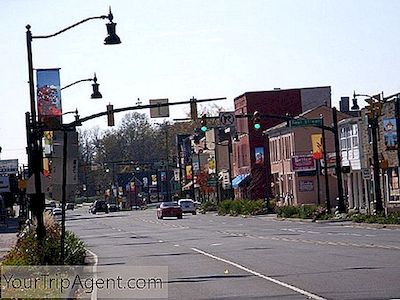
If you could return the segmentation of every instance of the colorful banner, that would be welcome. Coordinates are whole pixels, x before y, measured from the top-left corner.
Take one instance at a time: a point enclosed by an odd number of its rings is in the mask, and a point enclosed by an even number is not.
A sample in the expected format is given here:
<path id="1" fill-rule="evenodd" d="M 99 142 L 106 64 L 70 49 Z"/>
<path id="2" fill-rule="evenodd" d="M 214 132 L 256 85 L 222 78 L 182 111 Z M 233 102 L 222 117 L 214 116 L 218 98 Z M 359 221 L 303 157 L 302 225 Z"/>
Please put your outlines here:
<path id="1" fill-rule="evenodd" d="M 398 148 L 397 131 L 396 119 L 394 118 L 386 118 L 384 119 L 383 120 L 384 140 L 386 148 L 386 150 L 395 150 Z"/>
<path id="2" fill-rule="evenodd" d="M 296 172 L 305 171 L 311 171 L 315 170 L 315 162 L 314 158 L 310 155 L 301 155 L 299 156 L 293 156 L 292 159 L 292 171 Z"/>
<path id="3" fill-rule="evenodd" d="M 153 175 L 151 175 L 151 181 L 153 186 L 156 186 L 157 184 L 157 175 L 155 174 Z"/>
<path id="4" fill-rule="evenodd" d="M 186 179 L 188 180 L 192 180 L 193 178 L 192 167 L 191 165 L 187 165 L 186 168 Z"/>
<path id="5" fill-rule="evenodd" d="M 255 150 L 255 164 L 264 164 L 264 147 L 256 147 Z"/>
<path id="6" fill-rule="evenodd" d="M 312 149 L 313 157 L 315 160 L 319 160 L 322 159 L 323 153 L 322 138 L 322 134 L 313 134 L 311 135 L 312 145 Z"/>
<path id="7" fill-rule="evenodd" d="M 161 171 L 160 174 L 161 181 L 164 182 L 167 180 L 166 177 L 166 172 L 165 171 Z"/>
<path id="8" fill-rule="evenodd" d="M 53 127 L 58 127 L 61 123 L 62 110 L 61 103 L 60 80 L 59 68 L 55 69 L 36 69 L 37 83 L 37 108 L 38 120 L 46 126 Z"/>

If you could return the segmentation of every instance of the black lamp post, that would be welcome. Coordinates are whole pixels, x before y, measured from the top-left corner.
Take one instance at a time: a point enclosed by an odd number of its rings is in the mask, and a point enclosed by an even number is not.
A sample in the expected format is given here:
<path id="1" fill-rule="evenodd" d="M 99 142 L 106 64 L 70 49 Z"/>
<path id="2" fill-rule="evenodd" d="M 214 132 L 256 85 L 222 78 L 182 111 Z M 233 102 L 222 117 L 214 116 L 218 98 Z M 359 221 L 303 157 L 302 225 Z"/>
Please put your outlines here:
<path id="1" fill-rule="evenodd" d="M 359 108 L 356 97 L 360 96 L 368 98 L 367 102 L 370 104 L 367 108 L 368 122 L 371 128 L 372 142 L 372 152 L 374 185 L 376 210 L 378 214 L 383 212 L 382 194 L 381 190 L 380 177 L 379 158 L 378 149 L 378 119 L 381 114 L 381 104 L 380 95 L 376 96 L 371 96 L 364 94 L 356 94 L 354 91 L 353 100 L 353 105 L 352 109 Z"/>
<path id="2" fill-rule="evenodd" d="M 101 85 L 97 83 L 97 80 L 96 73 L 94 73 L 94 77 L 93 78 L 83 79 L 76 81 L 61 88 L 60 90 L 63 90 L 72 86 L 79 83 L 84 82 L 91 81 L 95 82 L 92 85 L 93 92 L 91 95 L 91 99 L 100 99 L 102 98 L 102 94 L 99 91 L 99 85 Z"/>
<path id="3" fill-rule="evenodd" d="M 113 23 L 113 16 L 110 9 L 109 14 L 95 17 L 90 17 L 80 21 L 55 33 L 50 35 L 33 36 L 31 32 L 31 26 L 27 25 L 26 37 L 27 47 L 28 69 L 30 100 L 30 115 L 26 113 L 27 119 L 27 148 L 29 168 L 29 174 L 30 176 L 34 175 L 35 187 L 35 192 L 31 197 L 31 208 L 37 220 L 37 236 L 39 241 L 43 241 L 46 234 L 43 219 L 43 214 L 45 203 L 45 197 L 41 190 L 41 175 L 43 167 L 41 138 L 42 140 L 42 133 L 45 128 L 41 128 L 41 124 L 36 119 L 36 110 L 34 81 L 32 53 L 32 39 L 42 39 L 51 38 L 90 20 L 97 19 L 108 19 L 110 23 L 106 24 L 108 36 L 104 39 L 104 44 L 109 45 L 121 43 L 120 38 L 116 35 L 115 30 L 116 23 Z M 95 97 L 99 95 L 94 92 Z"/>

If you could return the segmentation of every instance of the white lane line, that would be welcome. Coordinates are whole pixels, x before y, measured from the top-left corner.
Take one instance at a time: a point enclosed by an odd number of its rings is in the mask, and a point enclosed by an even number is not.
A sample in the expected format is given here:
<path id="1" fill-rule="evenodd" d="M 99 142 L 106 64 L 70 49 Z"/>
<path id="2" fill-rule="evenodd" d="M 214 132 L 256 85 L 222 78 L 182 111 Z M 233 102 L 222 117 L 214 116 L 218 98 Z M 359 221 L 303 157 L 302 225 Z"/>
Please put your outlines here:
<path id="1" fill-rule="evenodd" d="M 304 295 L 312 299 L 321 300 L 326 300 L 326 299 L 322 297 L 312 293 L 306 291 L 278 280 L 262 274 L 247 268 L 241 265 L 225 259 L 216 256 L 196 248 L 190 248 L 194 251 L 219 261 L 229 264 L 238 268 L 244 271 L 254 275 L 258 277 L 262 278 L 274 283 L 292 290 L 296 292 Z"/>
<path id="2" fill-rule="evenodd" d="M 209 246 L 219 246 L 223 244 L 221 243 L 214 243 Z"/>

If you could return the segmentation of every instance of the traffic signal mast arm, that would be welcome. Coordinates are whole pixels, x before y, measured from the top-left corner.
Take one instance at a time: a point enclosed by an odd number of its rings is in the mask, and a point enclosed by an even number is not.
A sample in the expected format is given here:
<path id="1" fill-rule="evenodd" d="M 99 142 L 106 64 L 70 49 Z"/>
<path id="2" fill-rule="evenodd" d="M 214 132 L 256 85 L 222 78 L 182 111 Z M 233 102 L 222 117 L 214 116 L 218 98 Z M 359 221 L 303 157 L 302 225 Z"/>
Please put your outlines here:
<path id="1" fill-rule="evenodd" d="M 194 101 L 180 101 L 182 102 L 160 103 L 156 104 L 140 105 L 133 106 L 108 110 L 95 114 L 82 118 L 78 118 L 73 122 L 66 124 L 64 124 L 64 127 L 69 128 L 67 127 L 73 128 L 71 127 L 79 126 L 84 122 L 100 117 L 109 115 L 111 113 L 117 113 L 127 111 L 137 110 L 149 108 L 163 107 L 168 106 L 176 105 L 189 104 L 193 102 Z M 224 98 L 220 98 L 202 99 L 196 100 L 197 103 L 214 101 L 225 100 L 226 100 L 226 97 L 222 97 Z"/>

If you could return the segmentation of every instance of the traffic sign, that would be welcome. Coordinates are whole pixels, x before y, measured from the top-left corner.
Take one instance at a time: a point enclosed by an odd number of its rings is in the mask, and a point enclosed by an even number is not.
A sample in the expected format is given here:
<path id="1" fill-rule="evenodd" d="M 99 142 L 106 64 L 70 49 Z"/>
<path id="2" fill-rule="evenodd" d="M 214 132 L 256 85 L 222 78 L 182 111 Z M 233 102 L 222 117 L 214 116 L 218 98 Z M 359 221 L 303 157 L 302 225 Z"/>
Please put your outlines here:
<path id="1" fill-rule="evenodd" d="M 370 169 L 366 168 L 362 168 L 362 173 L 364 181 L 365 180 L 371 180 L 371 174 Z"/>
<path id="2" fill-rule="evenodd" d="M 289 121 L 289 125 L 292 127 L 299 127 L 316 126 L 322 126 L 322 119 L 293 119 Z"/>
<path id="3" fill-rule="evenodd" d="M 236 124 L 235 123 L 235 113 L 233 112 L 220 112 L 219 115 L 219 119 L 221 124 L 227 126 Z"/>

